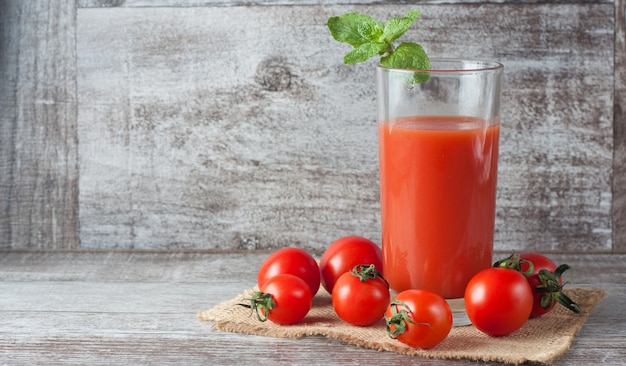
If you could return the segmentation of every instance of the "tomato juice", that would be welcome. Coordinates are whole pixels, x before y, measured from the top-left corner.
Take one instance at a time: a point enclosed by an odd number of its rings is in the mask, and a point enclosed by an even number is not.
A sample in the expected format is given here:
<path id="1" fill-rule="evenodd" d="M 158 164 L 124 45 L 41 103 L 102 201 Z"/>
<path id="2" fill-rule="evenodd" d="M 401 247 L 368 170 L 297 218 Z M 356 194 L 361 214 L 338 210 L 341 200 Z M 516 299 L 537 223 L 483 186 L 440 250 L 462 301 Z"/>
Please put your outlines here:
<path id="1" fill-rule="evenodd" d="M 379 142 L 382 232 L 383 274 L 392 289 L 398 292 L 411 288 L 431 290 L 447 298 L 461 298 L 471 277 L 481 270 L 491 266 L 492 260 L 500 122 L 460 116 L 442 116 L 405 118 L 379 123 Z"/>

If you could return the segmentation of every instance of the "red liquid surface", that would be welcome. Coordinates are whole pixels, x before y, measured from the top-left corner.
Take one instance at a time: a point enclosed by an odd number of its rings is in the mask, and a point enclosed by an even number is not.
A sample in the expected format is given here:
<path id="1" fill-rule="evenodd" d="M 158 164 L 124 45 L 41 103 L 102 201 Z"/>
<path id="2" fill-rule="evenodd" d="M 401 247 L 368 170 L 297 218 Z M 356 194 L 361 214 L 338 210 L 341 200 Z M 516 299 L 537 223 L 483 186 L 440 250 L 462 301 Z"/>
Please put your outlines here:
<path id="1" fill-rule="evenodd" d="M 438 293 L 445 298 L 463 298 L 466 285 L 474 274 L 483 269 L 491 266 L 492 260 L 499 137 L 499 123 L 490 126 L 485 120 L 461 117 L 413 117 L 379 124 L 383 268 L 383 274 L 392 289 L 399 292 L 411 288 L 427 289 Z"/>

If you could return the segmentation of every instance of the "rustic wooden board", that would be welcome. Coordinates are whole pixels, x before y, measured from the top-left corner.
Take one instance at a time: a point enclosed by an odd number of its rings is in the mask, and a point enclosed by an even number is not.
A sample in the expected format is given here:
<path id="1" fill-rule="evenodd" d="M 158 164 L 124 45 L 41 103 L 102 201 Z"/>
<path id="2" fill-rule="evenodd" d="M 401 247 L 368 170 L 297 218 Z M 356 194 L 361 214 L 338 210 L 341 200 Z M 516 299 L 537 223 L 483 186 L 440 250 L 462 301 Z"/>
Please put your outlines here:
<path id="1" fill-rule="evenodd" d="M 615 5 L 615 17 L 616 21 L 615 38 L 615 88 L 614 121 L 614 145 L 613 168 L 613 209 L 612 213 L 613 217 L 613 250 L 617 252 L 626 252 L 626 0 L 616 0 Z"/>
<path id="2" fill-rule="evenodd" d="M 354 6 L 359 5 L 401 4 L 405 5 L 413 3 L 406 0 L 388 0 L 384 1 L 378 0 L 275 0 L 152 0 L 148 1 L 142 0 L 78 0 L 78 7 L 161 7 L 165 6 L 172 7 L 222 6 L 244 6 L 277 5 L 350 5 Z M 545 3 L 545 0 L 446 0 L 445 2 L 441 0 L 419 0 L 419 6 L 426 4 L 488 4 L 492 3 L 499 4 L 505 3 L 510 4 L 520 4 Z M 549 3 L 573 4 L 594 2 L 595 3 L 614 3 L 613 0 L 556 0 Z"/>
<path id="3" fill-rule="evenodd" d="M 374 238 L 378 230 L 377 158 L 373 98 L 367 75 L 353 75 L 353 70 L 337 65 L 329 68 L 326 61 L 342 52 L 329 42 L 322 25 L 328 14 L 318 9 L 289 8 L 280 12 L 244 7 L 212 9 L 120 9 L 108 14 L 95 9 L 79 11 L 79 66 L 80 121 L 79 132 L 81 164 L 81 240 L 84 245 L 102 247 L 113 243 L 121 247 L 213 247 L 222 243 L 233 249 L 289 245 L 310 246 L 326 245 L 331 238 L 355 231 Z M 296 44 L 316 44 L 327 43 L 335 52 L 315 47 L 295 54 Z M 226 33 L 234 19 L 245 19 L 254 26 Z M 141 36 L 156 22 L 162 25 L 149 37 Z M 369 112 L 355 115 L 346 105 Z M 102 52 L 117 54 L 117 58 L 106 57 Z"/>
<path id="4" fill-rule="evenodd" d="M 105 365 L 116 364 L 142 364 L 229 365 L 233 364 L 326 365 L 371 365 L 394 364 L 437 365 L 442 361 L 407 357 L 393 353 L 367 350 L 320 337 L 309 337 L 297 340 L 278 339 L 212 331 L 209 324 L 196 319 L 196 313 L 231 298 L 254 285 L 256 270 L 267 253 L 100 253 L 0 252 L 0 362 L 12 365 L 57 364 Z M 587 365 L 601 360 L 606 364 L 621 364 L 626 356 L 626 309 L 623 305 L 626 300 L 626 274 L 623 270 L 624 255 L 559 255 L 552 256 L 555 261 L 572 264 L 575 269 L 571 286 L 599 286 L 608 291 L 607 297 L 598 303 L 569 351 L 553 365 Z M 467 361 L 449 361 L 446 365 L 467 365 Z"/>
<path id="5" fill-rule="evenodd" d="M 259 268 L 265 258 L 271 254 L 272 250 L 245 251 L 122 251 L 0 251 L 0 281 L 17 282 L 108 282 L 119 283 L 140 281 L 148 283 L 167 282 L 205 283 L 217 279 L 224 283 L 230 282 L 250 286 L 254 285 Z M 557 264 L 568 263 L 572 268 L 563 276 L 568 282 L 583 285 L 610 283 L 626 284 L 626 272 L 624 266 L 626 262 L 626 254 L 594 253 L 545 253 Z M 500 259 L 510 255 L 510 252 L 494 252 L 494 259 Z M 310 252 L 317 260 L 322 256 L 321 252 Z M 233 296 L 239 293 L 237 287 L 233 285 Z"/>
<path id="6" fill-rule="evenodd" d="M 76 121 L 77 109 L 76 99 L 75 24 L 76 5 L 74 1 L 53 2 L 39 1 L 1 1 L 0 6 L 0 205 L 0 248 L 14 247 L 21 248 L 78 248 L 78 170 Z"/>
<path id="7" fill-rule="evenodd" d="M 287 7 L 112 8 L 80 8 L 77 17 L 78 120 L 80 179 L 81 246 L 91 248 L 260 248 L 289 245 L 320 248 L 341 235 L 357 233 L 379 240 L 378 191 L 373 65 L 343 66 L 340 57 L 349 49 L 332 41 L 325 28 L 327 17 L 356 9 L 352 6 L 291 6 Z M 589 249 L 611 250 L 611 184 L 613 144 L 613 4 L 508 5 L 423 5 L 418 27 L 407 36 L 425 44 L 432 56 L 493 57 L 505 63 L 507 79 L 498 202 L 497 248 Z M 406 11 L 406 6 L 382 5 L 356 7 L 381 19 Z"/>
<path id="8" fill-rule="evenodd" d="M 290 245 L 319 249 L 338 236 L 357 233 L 379 241 L 376 140 L 374 122 L 373 63 L 351 67 L 341 65 L 341 56 L 348 48 L 331 41 L 324 26 L 328 16 L 348 11 L 364 11 L 382 19 L 401 14 L 411 7 L 403 1 L 379 2 L 366 0 L 356 2 L 268 0 L 258 2 L 165 0 L 154 2 L 108 0 L 83 0 L 54 4 L 12 1 L 1 2 L 0 105 L 0 248 L 68 248 L 253 249 Z M 497 249 L 626 251 L 626 122 L 624 118 L 624 0 L 591 2 L 491 1 L 419 3 L 423 15 L 407 37 L 419 40 L 435 56 L 492 57 L 505 63 L 507 75 L 498 200 Z"/>

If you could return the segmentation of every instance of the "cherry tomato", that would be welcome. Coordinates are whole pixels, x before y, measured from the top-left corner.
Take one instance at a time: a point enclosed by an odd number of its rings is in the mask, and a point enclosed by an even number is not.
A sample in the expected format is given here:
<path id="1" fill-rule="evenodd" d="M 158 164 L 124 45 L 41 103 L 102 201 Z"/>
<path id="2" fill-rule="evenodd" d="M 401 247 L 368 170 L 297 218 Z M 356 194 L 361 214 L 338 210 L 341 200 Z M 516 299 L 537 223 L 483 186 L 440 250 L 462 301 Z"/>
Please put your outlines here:
<path id="1" fill-rule="evenodd" d="M 290 274 L 279 274 L 267 280 L 258 292 L 254 293 L 251 299 L 247 299 L 251 304 L 239 304 L 252 309 L 256 314 L 257 318 L 261 321 L 269 320 L 277 324 L 286 325 L 298 324 L 307 314 L 312 306 L 312 296 L 309 285 L 300 278 Z"/>
<path id="2" fill-rule="evenodd" d="M 378 271 L 382 272 L 382 255 L 380 247 L 370 240 L 359 236 L 346 236 L 335 241 L 326 249 L 321 258 L 319 265 L 321 273 L 321 284 L 331 295 L 336 281 L 341 275 L 349 271 L 357 265 L 368 265 L 373 264 Z"/>
<path id="3" fill-rule="evenodd" d="M 521 272 L 526 278 L 533 292 L 533 308 L 530 315 L 530 318 L 538 317 L 552 310 L 557 302 L 578 314 L 581 310 L 579 306 L 562 292 L 563 284 L 561 276 L 570 266 L 565 264 L 557 267 L 555 263 L 543 254 L 532 252 L 524 252 L 526 253 L 515 254 L 494 264 L 495 267 L 511 268 Z"/>
<path id="4" fill-rule="evenodd" d="M 385 315 L 388 333 L 390 337 L 415 348 L 429 349 L 435 346 L 445 339 L 451 330 L 453 319 L 451 310 L 447 302 L 438 294 L 427 290 L 411 289 L 399 293 L 387 308 Z"/>
<path id="5" fill-rule="evenodd" d="M 334 286 L 332 293 L 332 304 L 338 316 L 343 320 L 351 324 L 359 326 L 369 326 L 381 320 L 389 304 L 390 298 L 389 288 L 387 283 L 382 277 L 374 265 L 359 265 L 354 267 L 351 271 L 345 273 L 339 277 Z"/>
<path id="6" fill-rule="evenodd" d="M 533 298 L 532 291 L 525 277 L 518 271 L 502 268 L 488 268 L 476 274 L 467 285 L 464 298 L 467 315 L 477 329 L 491 336 L 502 336 L 507 335 L 521 328 L 530 315 L 533 304 Z"/>
<path id="7" fill-rule="evenodd" d="M 261 265 L 257 277 L 257 283 L 260 289 L 266 281 L 279 274 L 291 274 L 300 278 L 309 285 L 312 295 L 316 294 L 320 286 L 320 269 L 315 259 L 308 252 L 299 248 L 290 247 L 277 250 L 268 256 Z"/>

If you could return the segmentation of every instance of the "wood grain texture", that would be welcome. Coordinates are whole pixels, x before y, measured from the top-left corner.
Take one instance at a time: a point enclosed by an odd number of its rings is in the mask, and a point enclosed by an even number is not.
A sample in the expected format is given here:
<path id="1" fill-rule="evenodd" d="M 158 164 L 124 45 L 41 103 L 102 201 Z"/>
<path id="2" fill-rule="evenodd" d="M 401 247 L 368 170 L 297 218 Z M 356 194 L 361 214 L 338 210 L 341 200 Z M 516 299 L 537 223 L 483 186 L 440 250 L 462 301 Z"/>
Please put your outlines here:
<path id="1" fill-rule="evenodd" d="M 405 2 L 314 0 L 221 1 L 165 0 L 146 2 L 131 0 L 82 0 L 60 3 L 4 1 L 0 3 L 0 77 L 0 248 L 260 249 L 291 245 L 318 250 L 339 236 L 356 233 L 379 241 L 378 189 L 373 65 L 344 66 L 340 58 L 349 48 L 331 40 L 325 27 L 327 17 L 349 11 L 363 11 L 383 20 L 403 13 L 415 4 Z M 610 1 L 523 1 L 421 2 L 422 17 L 407 36 L 425 45 L 432 56 L 495 58 L 505 63 L 507 80 L 499 180 L 496 249 L 626 251 L 626 142 L 624 114 L 624 0 Z"/>
<path id="2" fill-rule="evenodd" d="M 626 252 L 626 1 L 622 0 L 615 0 L 615 17 L 616 21 L 615 40 L 615 92 L 614 115 L 614 142 L 613 165 L 613 203 L 612 207 L 613 229 L 613 250 L 616 252 Z"/>
<path id="3" fill-rule="evenodd" d="M 299 365 L 371 365 L 394 364 L 437 365 L 442 361 L 408 357 L 388 352 L 380 352 L 349 346 L 340 342 L 320 337 L 308 337 L 296 340 L 280 339 L 212 331 L 209 324 L 196 319 L 196 313 L 235 296 L 253 285 L 256 279 L 256 270 L 267 254 L 258 251 L 253 253 L 169 253 L 105 252 L 100 253 L 0 252 L 0 349 L 0 363 L 13 365 L 54 364 L 87 364 L 91 365 L 132 364 L 239 365 L 256 364 Z M 624 255 L 557 254 L 552 259 L 575 266 L 574 277 L 568 286 L 597 286 L 608 291 L 607 297 L 598 304 L 566 354 L 553 365 L 588 365 L 602 360 L 603 364 L 621 364 L 626 357 L 626 308 L 622 305 L 626 300 L 626 275 L 623 269 Z M 451 365 L 468 365 L 465 360 L 445 362 Z"/>
<path id="4" fill-rule="evenodd" d="M 319 249 L 341 235 L 357 233 L 379 241 L 377 157 L 373 65 L 343 66 L 340 57 L 349 49 L 331 40 L 324 25 L 329 16 L 357 10 L 381 19 L 403 13 L 408 7 L 399 5 L 355 6 L 225 7 L 171 8 L 81 8 L 78 12 L 77 45 L 79 104 L 81 246 L 88 248 L 143 248 L 252 249 L 292 245 Z M 518 4 L 424 5 L 417 27 L 406 36 L 424 43 L 432 56 L 496 58 L 505 64 L 507 79 L 499 179 L 496 249 L 612 250 L 612 206 L 614 46 L 614 4 Z M 246 18 L 246 27 L 236 24 Z"/>
<path id="5" fill-rule="evenodd" d="M 1 51 L 0 74 L 2 78 L 0 89 L 0 216 L 0 248 L 74 248 L 78 246 L 78 182 L 76 118 L 75 17 L 75 1 L 54 2 L 36 1 L 0 1 Z"/>
<path id="6" fill-rule="evenodd" d="M 249 248 L 292 245 L 308 247 L 327 245 L 331 238 L 354 232 L 376 238 L 378 229 L 377 157 L 371 75 L 338 65 L 328 66 L 332 46 L 322 25 L 329 14 L 320 8 L 288 7 L 277 11 L 265 8 L 214 8 L 150 9 L 80 10 L 78 15 L 79 83 L 79 130 L 81 169 L 81 241 L 84 246 L 105 247 L 112 244 L 124 248 Z M 235 31 L 229 28 L 234 19 L 247 19 L 249 26 Z M 295 53 L 300 44 L 328 44 Z M 352 108 L 368 112 L 354 114 Z"/>
<path id="7" fill-rule="evenodd" d="M 298 0 L 152 0 L 148 1 L 144 0 L 78 0 L 78 7 L 161 7 L 165 6 L 172 7 L 224 6 L 240 6 L 295 5 L 377 5 L 385 4 L 390 5 L 394 4 L 401 5 L 415 5 L 415 1 L 407 0 Z M 546 0 L 420 0 L 418 5 L 431 4 L 522 4 L 546 3 Z M 606 3 L 613 3 L 613 0 L 554 0 L 548 2 L 552 4 Z"/>

